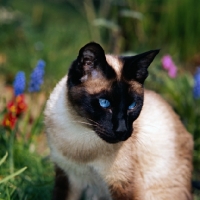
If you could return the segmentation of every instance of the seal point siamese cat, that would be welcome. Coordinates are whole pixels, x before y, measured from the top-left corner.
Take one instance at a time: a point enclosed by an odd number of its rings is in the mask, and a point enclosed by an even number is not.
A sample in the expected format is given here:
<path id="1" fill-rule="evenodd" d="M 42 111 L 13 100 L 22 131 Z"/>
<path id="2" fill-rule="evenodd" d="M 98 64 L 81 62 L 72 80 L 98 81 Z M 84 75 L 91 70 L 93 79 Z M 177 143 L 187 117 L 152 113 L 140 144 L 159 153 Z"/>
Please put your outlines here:
<path id="1" fill-rule="evenodd" d="M 134 56 L 123 56 L 105 55 L 104 51 L 100 45 L 94 42 L 90 42 L 80 49 L 77 59 L 72 64 L 67 75 L 58 83 L 51 94 L 46 106 L 45 113 L 45 121 L 48 143 L 50 148 L 52 161 L 55 163 L 55 168 L 56 174 L 53 195 L 53 200 L 78 200 L 86 189 L 92 187 L 96 194 L 96 199 L 131 200 L 187 200 L 192 199 L 191 188 L 192 158 L 193 141 L 191 136 L 184 127 L 179 118 L 168 103 L 160 96 L 152 91 L 144 89 L 143 84 L 148 75 L 148 68 L 154 57 L 158 54 L 159 50 L 153 50 Z"/>

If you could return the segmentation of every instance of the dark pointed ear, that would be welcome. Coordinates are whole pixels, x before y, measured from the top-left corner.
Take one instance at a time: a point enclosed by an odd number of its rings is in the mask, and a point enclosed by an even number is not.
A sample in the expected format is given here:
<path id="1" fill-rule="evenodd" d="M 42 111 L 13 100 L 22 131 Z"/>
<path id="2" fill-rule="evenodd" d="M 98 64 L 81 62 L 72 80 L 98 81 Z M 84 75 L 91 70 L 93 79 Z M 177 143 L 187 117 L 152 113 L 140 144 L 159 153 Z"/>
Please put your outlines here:
<path id="1" fill-rule="evenodd" d="M 149 66 L 154 59 L 157 54 L 158 54 L 160 50 L 153 50 L 134 56 L 122 57 L 123 61 L 124 61 L 124 65 L 122 74 L 125 79 L 130 80 L 135 80 L 143 84 L 148 75 L 148 70 L 147 70 Z"/>
<path id="2" fill-rule="evenodd" d="M 76 85 L 87 80 L 88 78 L 97 77 L 100 75 L 106 76 L 108 78 L 113 75 L 114 71 L 108 64 L 106 60 L 106 57 L 103 48 L 98 44 L 94 42 L 90 42 L 80 49 L 79 54 L 77 58 L 73 63 L 70 69 L 69 68 L 68 79 L 69 79 L 71 80 L 71 84 Z"/>

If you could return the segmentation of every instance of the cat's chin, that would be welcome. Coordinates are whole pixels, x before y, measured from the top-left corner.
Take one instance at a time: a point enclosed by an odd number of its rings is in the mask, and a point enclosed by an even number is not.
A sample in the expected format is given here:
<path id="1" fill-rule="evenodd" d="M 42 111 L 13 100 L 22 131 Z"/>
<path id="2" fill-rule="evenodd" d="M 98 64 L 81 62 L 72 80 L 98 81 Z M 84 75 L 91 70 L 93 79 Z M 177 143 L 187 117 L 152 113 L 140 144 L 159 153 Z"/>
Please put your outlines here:
<path id="1" fill-rule="evenodd" d="M 101 139 L 102 139 L 106 142 L 112 144 L 118 143 L 123 141 L 117 139 L 111 138 L 106 138 L 106 139 L 101 137 Z"/>
<path id="2" fill-rule="evenodd" d="M 131 135 L 130 133 L 130 135 L 126 135 L 122 137 L 111 136 L 101 135 L 98 134 L 101 139 L 108 143 L 112 143 L 111 144 L 122 142 L 127 140 Z"/>

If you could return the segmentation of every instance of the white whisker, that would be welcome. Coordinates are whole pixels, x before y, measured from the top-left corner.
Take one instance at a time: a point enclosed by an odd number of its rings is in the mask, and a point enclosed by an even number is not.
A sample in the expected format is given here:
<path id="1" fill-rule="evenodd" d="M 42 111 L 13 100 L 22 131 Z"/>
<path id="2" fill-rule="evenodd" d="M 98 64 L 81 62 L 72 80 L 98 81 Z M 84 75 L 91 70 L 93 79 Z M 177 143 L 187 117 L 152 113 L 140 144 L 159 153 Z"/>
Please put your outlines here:
<path id="1" fill-rule="evenodd" d="M 73 123 L 77 123 L 86 124 L 92 126 L 93 124 L 81 121 L 69 121 Z"/>

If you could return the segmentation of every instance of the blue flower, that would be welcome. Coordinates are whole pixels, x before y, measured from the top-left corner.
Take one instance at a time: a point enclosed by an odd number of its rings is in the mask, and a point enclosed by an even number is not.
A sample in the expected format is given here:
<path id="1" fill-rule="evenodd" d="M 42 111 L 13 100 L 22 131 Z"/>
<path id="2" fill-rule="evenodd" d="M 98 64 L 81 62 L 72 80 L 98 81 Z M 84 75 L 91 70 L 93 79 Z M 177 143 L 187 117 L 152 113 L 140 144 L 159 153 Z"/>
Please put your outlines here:
<path id="1" fill-rule="evenodd" d="M 25 89 L 26 83 L 25 77 L 25 73 L 22 71 L 20 71 L 16 74 L 15 79 L 13 83 L 15 97 L 16 96 L 23 94 Z"/>
<path id="2" fill-rule="evenodd" d="M 194 75 L 194 81 L 193 94 L 195 99 L 199 99 L 200 97 L 200 67 L 198 67 L 195 74 Z"/>
<path id="3" fill-rule="evenodd" d="M 28 88 L 29 92 L 38 92 L 40 90 L 41 84 L 43 84 L 44 68 L 46 64 L 45 63 L 43 60 L 39 60 L 30 77 L 29 90 Z"/>

